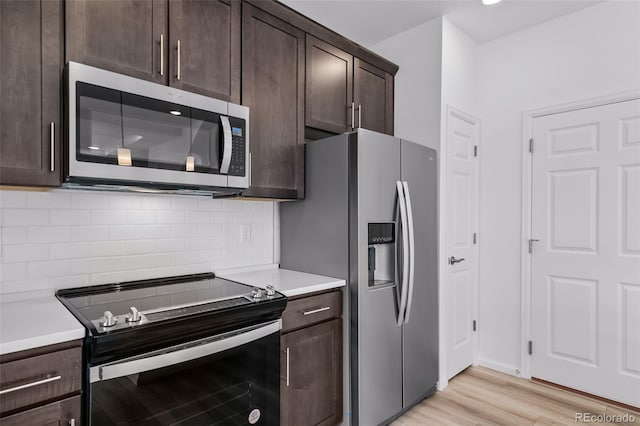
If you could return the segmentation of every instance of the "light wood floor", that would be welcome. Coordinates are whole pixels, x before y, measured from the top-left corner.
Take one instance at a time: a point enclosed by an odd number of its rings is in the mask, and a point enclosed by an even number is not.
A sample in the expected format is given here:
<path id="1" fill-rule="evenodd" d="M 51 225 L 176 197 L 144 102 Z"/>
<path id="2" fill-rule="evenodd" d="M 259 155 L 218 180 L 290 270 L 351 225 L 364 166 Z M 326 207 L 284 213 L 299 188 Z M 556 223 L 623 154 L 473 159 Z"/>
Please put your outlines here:
<path id="1" fill-rule="evenodd" d="M 594 415 L 622 415 L 629 413 L 635 416 L 635 422 L 601 423 L 591 423 L 596 425 L 611 424 L 640 426 L 640 413 L 625 410 L 600 401 L 543 384 L 521 379 L 481 367 L 471 367 L 451 380 L 447 388 L 420 403 L 393 423 L 392 426 L 456 425 L 576 425 L 576 413 L 590 413 Z"/>

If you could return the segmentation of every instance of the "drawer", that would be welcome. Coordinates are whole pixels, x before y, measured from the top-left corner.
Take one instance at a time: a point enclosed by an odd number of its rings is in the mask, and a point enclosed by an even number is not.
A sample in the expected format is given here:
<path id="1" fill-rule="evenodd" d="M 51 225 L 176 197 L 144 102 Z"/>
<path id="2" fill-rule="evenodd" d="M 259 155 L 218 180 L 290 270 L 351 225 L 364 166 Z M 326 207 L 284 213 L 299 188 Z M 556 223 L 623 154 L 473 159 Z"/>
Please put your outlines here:
<path id="1" fill-rule="evenodd" d="M 74 393 L 78 393 L 81 388 L 81 357 L 81 346 L 61 350 L 13 360 L 0 364 L 0 413 L 4 413 L 27 406 Z"/>
<path id="2" fill-rule="evenodd" d="M 342 308 L 342 295 L 341 291 L 333 291 L 331 292 L 290 300 L 282 316 L 282 333 L 296 329 L 306 327 L 324 321 L 341 316 Z"/>
<path id="3" fill-rule="evenodd" d="M 0 419 L 1 426 L 49 425 L 71 425 L 80 426 L 81 400 L 81 396 L 75 396 L 69 398 L 25 411 Z"/>

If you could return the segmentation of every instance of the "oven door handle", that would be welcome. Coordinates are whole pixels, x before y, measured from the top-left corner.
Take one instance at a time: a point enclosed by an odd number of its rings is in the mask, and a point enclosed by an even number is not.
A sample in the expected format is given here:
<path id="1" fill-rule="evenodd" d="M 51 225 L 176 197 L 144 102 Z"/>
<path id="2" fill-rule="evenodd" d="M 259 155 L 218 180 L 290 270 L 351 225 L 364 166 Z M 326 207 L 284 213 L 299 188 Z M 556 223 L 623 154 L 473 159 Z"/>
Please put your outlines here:
<path id="1" fill-rule="evenodd" d="M 243 345 L 280 331 L 282 326 L 280 319 L 275 321 L 212 337 L 196 341 L 189 344 L 179 345 L 169 348 L 99 366 L 90 367 L 89 374 L 91 383 L 130 375 L 173 365 L 204 357 Z"/>

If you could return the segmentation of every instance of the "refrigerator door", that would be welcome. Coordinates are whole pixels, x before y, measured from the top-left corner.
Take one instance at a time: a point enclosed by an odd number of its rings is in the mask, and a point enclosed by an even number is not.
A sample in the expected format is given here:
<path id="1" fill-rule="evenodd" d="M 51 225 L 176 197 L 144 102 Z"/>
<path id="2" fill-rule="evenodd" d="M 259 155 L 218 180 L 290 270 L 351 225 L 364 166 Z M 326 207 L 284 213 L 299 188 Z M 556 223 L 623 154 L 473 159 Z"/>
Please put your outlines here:
<path id="1" fill-rule="evenodd" d="M 414 238 L 412 248 L 414 269 L 412 291 L 405 316 L 407 321 L 403 327 L 403 408 L 408 408 L 434 391 L 437 380 L 438 364 L 437 247 L 437 155 L 434 150 L 403 140 L 401 145 L 402 171 L 402 180 L 407 183 L 412 212 Z"/>
<path id="2" fill-rule="evenodd" d="M 352 374 L 356 374 L 352 379 L 352 398 L 354 425 L 370 426 L 382 423 L 402 410 L 402 328 L 397 325 L 397 293 L 396 283 L 392 281 L 385 285 L 371 287 L 369 283 L 368 264 L 368 222 L 394 222 L 397 198 L 396 183 L 400 178 L 400 141 L 390 136 L 359 129 L 356 137 L 350 147 L 351 170 L 350 175 L 350 233 L 351 266 L 349 279 L 352 313 Z"/>

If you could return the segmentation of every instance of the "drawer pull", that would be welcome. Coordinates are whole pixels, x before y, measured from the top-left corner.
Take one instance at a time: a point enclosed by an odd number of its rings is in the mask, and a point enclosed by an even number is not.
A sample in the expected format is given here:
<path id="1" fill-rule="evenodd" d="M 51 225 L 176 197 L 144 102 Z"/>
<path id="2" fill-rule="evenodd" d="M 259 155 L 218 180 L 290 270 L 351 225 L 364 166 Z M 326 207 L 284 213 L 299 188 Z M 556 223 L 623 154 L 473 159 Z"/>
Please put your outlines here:
<path id="1" fill-rule="evenodd" d="M 0 395 L 2 395 L 21 390 L 53 382 L 62 379 L 62 376 L 58 375 L 58 376 L 49 377 L 33 382 L 21 385 L 6 389 L 0 391 Z"/>
<path id="2" fill-rule="evenodd" d="M 330 306 L 327 306 L 323 307 L 307 311 L 304 311 L 302 312 L 304 316 L 305 316 L 309 315 L 326 311 L 331 309 L 331 307 Z"/>

